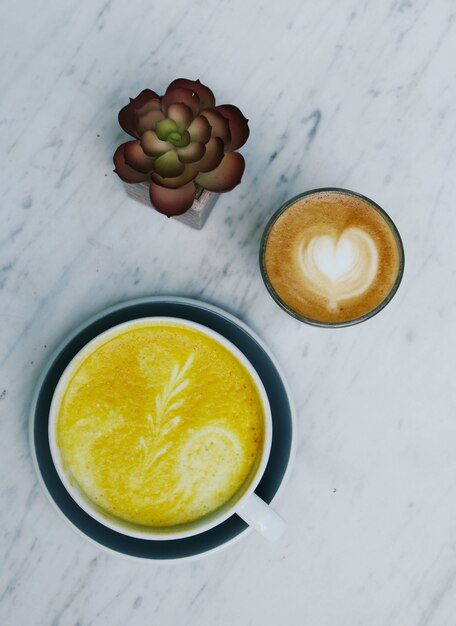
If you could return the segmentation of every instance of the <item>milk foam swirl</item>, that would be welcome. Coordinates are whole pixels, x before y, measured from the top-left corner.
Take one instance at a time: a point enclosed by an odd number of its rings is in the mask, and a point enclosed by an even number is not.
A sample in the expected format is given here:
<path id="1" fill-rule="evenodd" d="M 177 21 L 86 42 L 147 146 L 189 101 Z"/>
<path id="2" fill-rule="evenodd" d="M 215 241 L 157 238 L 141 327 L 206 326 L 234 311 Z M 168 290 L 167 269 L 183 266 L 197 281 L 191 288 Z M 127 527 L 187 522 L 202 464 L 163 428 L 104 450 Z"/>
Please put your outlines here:
<path id="1" fill-rule="evenodd" d="M 235 433 L 223 426 L 212 425 L 200 428 L 188 439 L 180 455 L 179 471 L 180 479 L 178 488 L 183 490 L 184 496 L 191 497 L 194 503 L 207 501 L 211 502 L 217 498 L 217 494 L 228 489 L 240 468 L 244 452 Z"/>
<path id="2" fill-rule="evenodd" d="M 198 428 L 189 436 L 178 457 L 176 464 L 172 471 L 168 465 L 169 474 L 165 491 L 160 490 L 153 494 L 155 504 L 166 502 L 170 508 L 179 508 L 184 503 L 191 503 L 193 507 L 201 507 L 206 503 L 219 505 L 220 494 L 227 491 L 241 468 L 244 452 L 236 434 L 226 427 L 217 425 L 210 425 Z M 141 489 L 149 489 L 147 476 L 143 476 L 140 480 Z M 157 462 L 166 464 L 167 448 L 159 456 Z"/>
<path id="3" fill-rule="evenodd" d="M 327 299 L 327 310 L 335 310 L 342 300 L 349 299 L 362 294 L 371 286 L 377 274 L 378 266 L 378 250 L 372 238 L 368 233 L 357 227 L 348 227 L 338 238 L 331 234 L 326 234 L 310 237 L 304 236 L 299 245 L 298 254 L 299 264 L 307 287 L 315 293 Z"/>

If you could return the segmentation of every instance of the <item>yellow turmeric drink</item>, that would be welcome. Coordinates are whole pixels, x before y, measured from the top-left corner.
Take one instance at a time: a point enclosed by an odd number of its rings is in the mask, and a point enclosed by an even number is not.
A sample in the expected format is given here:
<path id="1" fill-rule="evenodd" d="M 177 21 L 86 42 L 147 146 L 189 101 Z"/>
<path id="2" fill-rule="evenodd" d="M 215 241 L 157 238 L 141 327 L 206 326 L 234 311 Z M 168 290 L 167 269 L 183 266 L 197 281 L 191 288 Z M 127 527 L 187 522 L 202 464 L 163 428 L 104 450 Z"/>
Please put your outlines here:
<path id="1" fill-rule="evenodd" d="M 264 408 L 256 385 L 247 369 L 227 348 L 199 330 L 172 322 L 143 320 L 95 343 L 91 351 L 83 353 L 76 360 L 58 407 L 56 426 L 56 438 L 66 473 L 92 501 L 108 513 L 126 521 L 146 526 L 163 527 L 189 523 L 217 510 L 226 503 L 235 502 L 246 489 L 258 466 L 264 439 Z"/>

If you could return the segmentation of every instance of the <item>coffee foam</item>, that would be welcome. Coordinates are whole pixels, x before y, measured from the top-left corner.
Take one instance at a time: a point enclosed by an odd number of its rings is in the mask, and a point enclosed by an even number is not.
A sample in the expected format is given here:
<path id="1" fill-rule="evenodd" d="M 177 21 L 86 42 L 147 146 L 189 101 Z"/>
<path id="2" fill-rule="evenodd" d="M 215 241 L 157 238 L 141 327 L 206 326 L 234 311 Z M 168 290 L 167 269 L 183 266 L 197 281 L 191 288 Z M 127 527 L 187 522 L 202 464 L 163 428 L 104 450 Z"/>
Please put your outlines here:
<path id="1" fill-rule="evenodd" d="M 66 467 L 83 492 L 105 511 L 121 519 L 148 526 L 172 526 L 193 521 L 217 509 L 233 498 L 247 484 L 259 461 L 264 434 L 264 410 L 255 384 L 247 370 L 228 350 L 199 331 L 175 325 L 150 323 L 121 333 L 98 347 L 81 362 L 73 375 L 63 396 L 57 419 L 57 440 Z"/>
<path id="2" fill-rule="evenodd" d="M 399 252 L 398 245 L 390 226 L 380 212 L 369 203 L 360 198 L 337 192 L 320 192 L 303 198 L 285 210 L 273 224 L 267 237 L 264 254 L 264 264 L 271 286 L 281 301 L 302 316 L 319 322 L 342 322 L 356 319 L 378 306 L 390 292 L 397 276 L 399 265 Z"/>
<path id="3" fill-rule="evenodd" d="M 338 239 L 330 235 L 313 236 L 310 240 L 304 236 L 298 248 L 298 259 L 302 272 L 303 281 L 307 288 L 327 299 L 327 308 L 332 311 L 337 310 L 339 302 L 353 298 L 364 293 L 371 285 L 377 273 L 378 267 L 378 251 L 375 243 L 368 233 L 355 226 L 344 230 Z"/>

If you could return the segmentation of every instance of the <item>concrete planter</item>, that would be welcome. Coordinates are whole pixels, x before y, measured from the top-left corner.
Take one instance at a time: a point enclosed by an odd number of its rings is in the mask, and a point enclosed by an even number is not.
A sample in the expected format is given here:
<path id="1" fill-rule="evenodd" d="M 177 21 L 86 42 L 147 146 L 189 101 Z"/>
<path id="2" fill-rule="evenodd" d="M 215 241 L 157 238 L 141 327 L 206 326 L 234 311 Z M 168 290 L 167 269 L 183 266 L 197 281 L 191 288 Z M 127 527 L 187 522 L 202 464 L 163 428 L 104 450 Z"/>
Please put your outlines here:
<path id="1" fill-rule="evenodd" d="M 190 227 L 198 230 L 202 229 L 212 210 L 220 194 L 209 191 L 195 184 L 195 199 L 191 208 L 183 214 L 172 218 L 185 224 Z M 147 205 L 151 206 L 149 194 L 149 182 L 130 184 L 123 183 L 128 195 L 137 201 Z"/>

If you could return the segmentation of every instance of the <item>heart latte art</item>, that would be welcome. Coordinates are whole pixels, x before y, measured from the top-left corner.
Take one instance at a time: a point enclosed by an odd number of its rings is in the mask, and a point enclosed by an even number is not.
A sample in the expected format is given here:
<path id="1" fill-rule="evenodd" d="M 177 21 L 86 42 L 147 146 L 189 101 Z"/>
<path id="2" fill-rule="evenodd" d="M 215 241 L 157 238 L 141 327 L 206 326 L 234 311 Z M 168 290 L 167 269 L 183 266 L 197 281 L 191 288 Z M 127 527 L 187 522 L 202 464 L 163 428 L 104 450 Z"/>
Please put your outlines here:
<path id="1" fill-rule="evenodd" d="M 299 261 L 303 276 L 309 288 L 327 299 L 327 305 L 329 310 L 336 310 L 338 305 L 342 300 L 352 298 L 363 293 L 370 287 L 376 276 L 378 267 L 378 254 L 375 244 L 370 235 L 359 228 L 352 227 L 347 229 L 337 238 L 332 235 L 321 235 L 310 238 L 304 237 L 298 249 Z"/>
<path id="2" fill-rule="evenodd" d="M 358 320 L 375 311 L 396 290 L 403 260 L 399 236 L 393 224 L 381 209 L 368 200 L 343 190 L 327 190 L 314 192 L 303 196 L 275 216 L 265 235 L 262 254 L 262 267 L 267 286 L 276 298 L 287 310 L 312 323 L 344 325 Z"/>

